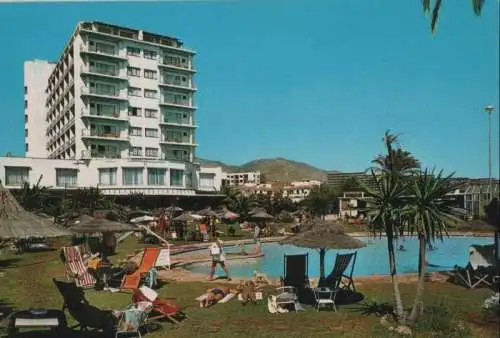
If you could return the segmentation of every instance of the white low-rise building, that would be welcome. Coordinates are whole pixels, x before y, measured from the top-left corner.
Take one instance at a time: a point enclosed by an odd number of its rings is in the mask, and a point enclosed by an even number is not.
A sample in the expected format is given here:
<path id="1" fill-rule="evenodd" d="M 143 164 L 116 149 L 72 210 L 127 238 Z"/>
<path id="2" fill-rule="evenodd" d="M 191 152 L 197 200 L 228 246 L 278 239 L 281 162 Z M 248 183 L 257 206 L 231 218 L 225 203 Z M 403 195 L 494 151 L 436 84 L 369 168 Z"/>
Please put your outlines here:
<path id="1" fill-rule="evenodd" d="M 289 198 L 291 200 L 295 203 L 299 203 L 308 197 L 312 189 L 317 186 L 321 185 L 321 181 L 311 180 L 306 181 L 299 181 L 291 182 L 290 184 L 283 187 L 283 197 Z"/>
<path id="2" fill-rule="evenodd" d="M 141 161 L 126 159 L 101 159 L 85 160 L 53 159 L 18 157 L 0 157 L 0 179 L 5 186 L 12 189 L 21 188 L 26 181 L 31 185 L 39 183 L 44 186 L 54 189 L 70 189 L 94 187 L 99 187 L 104 194 L 111 195 L 126 195 L 134 193 L 141 193 L 149 195 L 195 196 L 197 192 L 214 192 L 220 190 L 222 171 L 221 167 L 209 168 L 204 168 L 192 163 L 170 162 L 162 160 L 154 161 Z"/>
<path id="3" fill-rule="evenodd" d="M 247 185 L 257 185 L 261 184 L 261 173 L 257 171 L 258 172 L 232 172 L 234 173 L 224 172 L 223 175 L 223 179 L 226 185 L 232 186 Z"/>

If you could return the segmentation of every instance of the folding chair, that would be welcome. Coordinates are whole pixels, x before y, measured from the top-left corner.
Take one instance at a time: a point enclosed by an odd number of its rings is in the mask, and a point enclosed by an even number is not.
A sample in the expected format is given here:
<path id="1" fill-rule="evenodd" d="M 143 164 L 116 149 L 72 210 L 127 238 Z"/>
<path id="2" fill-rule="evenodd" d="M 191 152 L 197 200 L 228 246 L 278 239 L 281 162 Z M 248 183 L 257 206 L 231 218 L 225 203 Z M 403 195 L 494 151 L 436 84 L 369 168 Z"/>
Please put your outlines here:
<path id="1" fill-rule="evenodd" d="M 67 279 L 74 278 L 77 286 L 84 288 L 90 288 L 95 286 L 96 280 L 87 270 L 78 246 L 71 247 L 63 247 L 61 250 L 63 257 L 62 256 L 66 269 L 66 275 Z"/>
<path id="2" fill-rule="evenodd" d="M 473 289 L 483 284 L 491 288 L 495 273 L 494 262 L 494 245 L 471 245 L 469 248 L 469 261 L 465 268 L 457 267 L 455 271 L 455 281 L 464 285 L 469 289 Z"/>
<path id="3" fill-rule="evenodd" d="M 325 285 L 319 285 L 322 286 L 326 286 L 334 290 L 343 289 L 351 291 L 356 293 L 356 290 L 352 276 L 353 276 L 354 269 L 357 256 L 357 251 L 352 253 L 346 254 L 337 254 L 334 266 L 332 271 L 325 280 Z M 351 263 L 351 270 L 346 274 L 347 269 Z"/>
<path id="4" fill-rule="evenodd" d="M 304 254 L 290 255 L 284 255 L 284 275 L 281 279 L 282 286 L 290 286 L 295 288 L 299 292 L 304 289 L 310 287 L 310 283 L 308 275 L 308 253 Z"/>
<path id="5" fill-rule="evenodd" d="M 141 262 L 138 268 L 134 273 L 126 275 L 123 277 L 120 289 L 123 290 L 136 290 L 140 285 L 141 281 L 145 278 L 148 273 L 155 265 L 160 252 L 161 248 L 157 247 L 153 247 L 149 248 L 145 248 Z"/>

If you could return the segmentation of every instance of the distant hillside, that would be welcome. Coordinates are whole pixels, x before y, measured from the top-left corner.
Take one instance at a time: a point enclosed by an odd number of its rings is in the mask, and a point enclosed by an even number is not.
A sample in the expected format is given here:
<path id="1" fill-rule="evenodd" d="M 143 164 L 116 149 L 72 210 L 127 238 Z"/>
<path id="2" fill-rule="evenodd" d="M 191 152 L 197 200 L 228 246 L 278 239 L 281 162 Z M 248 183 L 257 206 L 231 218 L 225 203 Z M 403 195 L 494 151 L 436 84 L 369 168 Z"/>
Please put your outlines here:
<path id="1" fill-rule="evenodd" d="M 229 165 L 219 161 L 214 161 L 198 158 L 197 161 L 204 166 L 221 166 L 225 171 L 232 172 L 239 172 L 260 171 L 264 176 L 266 181 L 270 181 L 277 180 L 281 182 L 285 182 L 303 180 L 318 180 L 322 181 L 326 180 L 326 171 L 312 166 L 306 163 L 294 161 L 282 158 L 268 159 L 260 159 L 249 162 L 239 166 L 233 165 Z"/>

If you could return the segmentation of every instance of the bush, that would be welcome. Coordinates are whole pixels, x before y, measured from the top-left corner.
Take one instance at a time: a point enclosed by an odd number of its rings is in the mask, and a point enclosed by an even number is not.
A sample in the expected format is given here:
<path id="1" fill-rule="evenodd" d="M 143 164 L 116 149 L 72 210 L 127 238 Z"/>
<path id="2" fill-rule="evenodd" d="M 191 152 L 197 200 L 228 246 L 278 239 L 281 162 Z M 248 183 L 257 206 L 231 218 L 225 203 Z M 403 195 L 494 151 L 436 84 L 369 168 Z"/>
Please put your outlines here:
<path id="1" fill-rule="evenodd" d="M 455 315 L 460 311 L 455 311 L 450 304 L 443 300 L 439 300 L 436 304 L 426 307 L 422 318 L 420 318 L 416 324 L 415 330 L 418 332 L 427 333 L 431 334 L 436 337 L 472 337 L 472 332 L 470 327 L 467 322 L 461 320 Z"/>

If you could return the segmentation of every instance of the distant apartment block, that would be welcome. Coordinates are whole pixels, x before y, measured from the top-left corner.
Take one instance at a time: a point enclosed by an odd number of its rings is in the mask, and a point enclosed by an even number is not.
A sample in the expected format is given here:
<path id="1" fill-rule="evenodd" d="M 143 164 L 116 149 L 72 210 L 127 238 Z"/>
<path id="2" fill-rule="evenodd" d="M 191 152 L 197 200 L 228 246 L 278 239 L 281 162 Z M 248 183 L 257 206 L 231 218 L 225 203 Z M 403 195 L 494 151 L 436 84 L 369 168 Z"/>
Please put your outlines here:
<path id="1" fill-rule="evenodd" d="M 231 186 L 245 185 L 247 184 L 256 185 L 261 184 L 261 172 L 242 172 L 240 173 L 224 173 L 223 176 L 224 184 Z"/>

